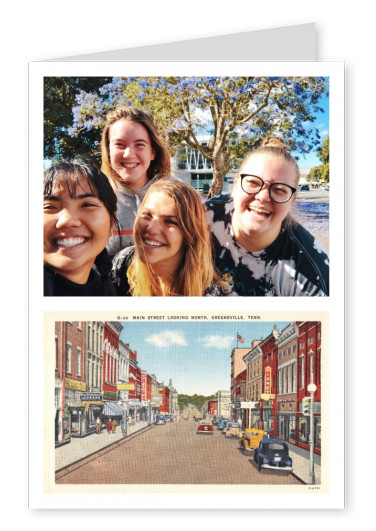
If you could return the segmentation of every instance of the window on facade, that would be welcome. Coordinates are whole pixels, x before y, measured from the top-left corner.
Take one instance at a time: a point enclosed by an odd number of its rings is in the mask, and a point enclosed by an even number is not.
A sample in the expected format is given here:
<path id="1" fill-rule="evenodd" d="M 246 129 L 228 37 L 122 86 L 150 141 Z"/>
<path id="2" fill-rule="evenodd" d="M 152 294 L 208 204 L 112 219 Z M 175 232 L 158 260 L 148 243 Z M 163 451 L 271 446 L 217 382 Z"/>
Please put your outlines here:
<path id="1" fill-rule="evenodd" d="M 292 372 L 293 370 L 293 388 L 292 392 L 296 392 L 297 390 L 297 365 L 295 361 L 293 364 Z"/>
<path id="2" fill-rule="evenodd" d="M 308 339 L 308 345 L 314 344 L 313 343 L 314 339 L 315 338 L 311 337 L 309 338 Z"/>
<path id="3" fill-rule="evenodd" d="M 278 372 L 278 390 L 281 395 L 282 392 L 282 372 L 281 368 Z"/>
<path id="4" fill-rule="evenodd" d="M 304 356 L 302 356 L 301 359 L 301 384 L 300 388 L 303 389 L 304 389 L 305 384 L 304 379 L 305 361 Z"/>
<path id="5" fill-rule="evenodd" d="M 66 371 L 67 373 L 71 373 L 71 346 L 68 342 L 66 346 Z"/>
<path id="6" fill-rule="evenodd" d="M 82 330 L 82 322 L 78 322 L 77 327 L 79 330 Z"/>
<path id="7" fill-rule="evenodd" d="M 303 349 L 305 346 L 305 342 L 301 342 L 303 343 L 300 343 L 300 349 Z"/>
<path id="8" fill-rule="evenodd" d="M 77 347 L 77 362 L 76 364 L 77 376 L 81 376 L 81 348 L 79 347 Z"/>
<path id="9" fill-rule="evenodd" d="M 59 337 L 55 336 L 55 368 L 58 369 L 58 338 Z"/>

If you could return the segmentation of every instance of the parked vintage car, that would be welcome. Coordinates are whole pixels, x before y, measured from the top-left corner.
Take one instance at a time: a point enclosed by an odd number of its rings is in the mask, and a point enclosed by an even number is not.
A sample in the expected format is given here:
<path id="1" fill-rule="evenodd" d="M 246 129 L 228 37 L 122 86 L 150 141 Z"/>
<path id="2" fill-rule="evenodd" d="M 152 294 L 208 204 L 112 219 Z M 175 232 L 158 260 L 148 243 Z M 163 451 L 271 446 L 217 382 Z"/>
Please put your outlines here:
<path id="1" fill-rule="evenodd" d="M 159 425 L 166 424 L 166 417 L 163 415 L 158 415 L 156 418 L 156 424 Z"/>
<path id="2" fill-rule="evenodd" d="M 310 187 L 309 189 L 309 185 L 305 184 L 306 185 L 302 185 L 300 188 L 300 191 L 309 191 Z"/>
<path id="3" fill-rule="evenodd" d="M 281 440 L 272 438 L 265 438 L 260 441 L 258 448 L 255 449 L 254 454 L 254 460 L 257 464 L 259 472 L 262 468 L 273 469 L 292 471 L 292 460 L 289 455 L 289 451 L 287 443 Z"/>
<path id="4" fill-rule="evenodd" d="M 225 432 L 225 437 L 241 437 L 243 432 L 241 427 L 239 423 L 237 422 L 231 422 L 228 426 Z"/>
<path id="5" fill-rule="evenodd" d="M 239 444 L 245 454 L 248 451 L 252 451 L 258 447 L 260 441 L 264 436 L 264 430 L 257 429 L 253 428 L 245 428 L 244 433 L 239 442 Z"/>
<path id="6" fill-rule="evenodd" d="M 213 426 L 211 421 L 207 420 L 201 420 L 199 424 L 196 433 L 199 434 L 209 434 L 213 435 Z"/>
<path id="7" fill-rule="evenodd" d="M 214 417 L 212 419 L 213 426 L 217 426 L 220 421 L 223 417 L 222 416 L 214 415 Z"/>
<path id="8" fill-rule="evenodd" d="M 230 422 L 230 419 L 226 418 L 222 418 L 219 422 L 217 427 L 219 430 L 223 430 L 223 428 L 226 422 Z"/>

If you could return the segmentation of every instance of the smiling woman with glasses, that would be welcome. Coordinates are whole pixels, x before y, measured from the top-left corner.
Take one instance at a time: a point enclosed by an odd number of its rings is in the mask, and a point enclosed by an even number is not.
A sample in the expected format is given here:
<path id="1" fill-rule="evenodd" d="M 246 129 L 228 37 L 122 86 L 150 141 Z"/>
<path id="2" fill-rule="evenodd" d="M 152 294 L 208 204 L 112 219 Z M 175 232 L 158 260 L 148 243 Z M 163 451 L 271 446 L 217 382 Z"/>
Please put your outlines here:
<path id="1" fill-rule="evenodd" d="M 245 158 L 235 179 L 232 195 L 221 195 L 206 201 L 212 232 L 212 238 L 215 250 L 215 263 L 217 268 L 228 282 L 228 295 L 263 296 L 329 296 L 329 260 L 325 251 L 314 237 L 291 217 L 291 210 L 295 201 L 300 174 L 296 161 L 282 141 L 274 137 L 267 137 L 260 148 L 253 151 Z"/>

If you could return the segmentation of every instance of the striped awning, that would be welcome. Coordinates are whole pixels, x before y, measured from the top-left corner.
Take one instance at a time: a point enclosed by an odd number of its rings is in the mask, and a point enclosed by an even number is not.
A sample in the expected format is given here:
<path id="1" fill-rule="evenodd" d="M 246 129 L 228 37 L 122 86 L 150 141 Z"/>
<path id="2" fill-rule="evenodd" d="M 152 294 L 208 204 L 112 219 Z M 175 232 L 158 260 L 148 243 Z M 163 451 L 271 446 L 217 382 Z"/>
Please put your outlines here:
<path id="1" fill-rule="evenodd" d="M 113 402 L 106 402 L 104 403 L 104 407 L 103 414 L 106 416 L 122 416 L 124 412 L 123 410 L 117 403 Z"/>

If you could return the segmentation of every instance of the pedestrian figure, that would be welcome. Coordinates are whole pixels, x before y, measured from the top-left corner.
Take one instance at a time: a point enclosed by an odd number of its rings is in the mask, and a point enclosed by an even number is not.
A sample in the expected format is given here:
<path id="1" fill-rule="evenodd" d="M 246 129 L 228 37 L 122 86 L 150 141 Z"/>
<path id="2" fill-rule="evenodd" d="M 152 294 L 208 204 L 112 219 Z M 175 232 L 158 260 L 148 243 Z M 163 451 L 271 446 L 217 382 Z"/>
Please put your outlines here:
<path id="1" fill-rule="evenodd" d="M 112 432 L 114 433 L 116 429 L 116 422 L 114 419 L 112 422 Z"/>
<path id="2" fill-rule="evenodd" d="M 107 428 L 108 434 L 111 434 L 112 432 L 112 426 L 111 419 L 109 419 L 109 421 L 107 423 Z"/>
<path id="3" fill-rule="evenodd" d="M 96 428 L 96 433 L 99 434 L 100 434 L 101 430 L 101 421 L 99 415 L 96 420 L 96 424 L 95 422 Z"/>
<path id="4" fill-rule="evenodd" d="M 133 416 L 129 415 L 128 420 L 128 425 L 131 426 L 132 422 L 132 417 Z"/>

